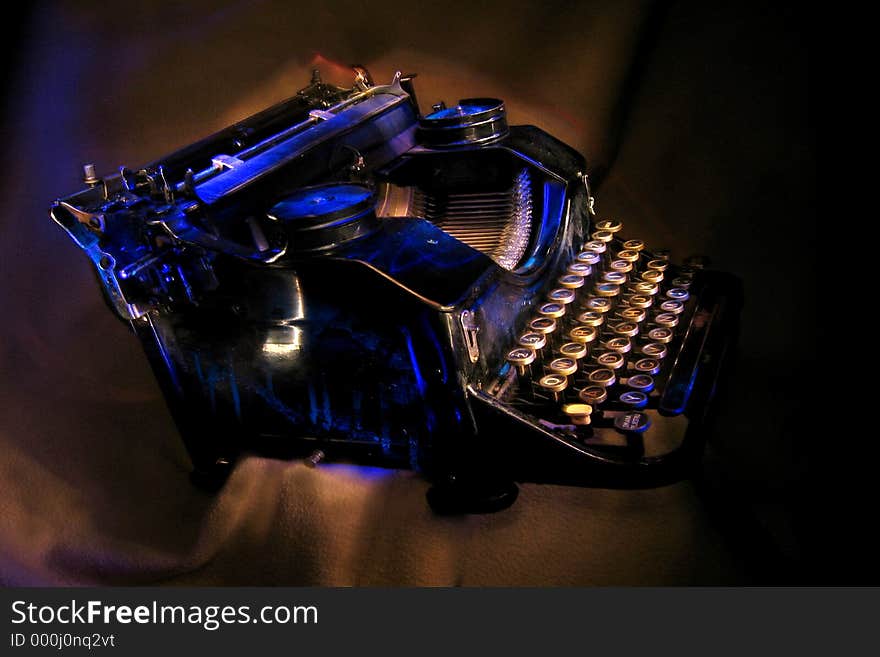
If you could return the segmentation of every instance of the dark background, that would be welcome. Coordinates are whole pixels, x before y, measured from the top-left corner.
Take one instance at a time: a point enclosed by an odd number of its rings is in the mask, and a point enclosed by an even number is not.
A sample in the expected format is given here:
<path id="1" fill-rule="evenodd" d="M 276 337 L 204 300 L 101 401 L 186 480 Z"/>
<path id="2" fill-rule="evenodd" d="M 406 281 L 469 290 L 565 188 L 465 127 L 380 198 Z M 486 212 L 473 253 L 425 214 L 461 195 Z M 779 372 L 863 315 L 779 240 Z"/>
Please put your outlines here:
<path id="1" fill-rule="evenodd" d="M 828 552 L 830 525 L 813 481 L 818 466 L 812 428 L 817 411 L 808 392 L 816 353 L 816 171 L 810 17 L 790 7 L 740 3 L 721 8 L 698 2 L 293 3 L 268 2 L 109 3 L 44 3 L 8 22 L 0 251 L 0 483 L 0 583 L 12 584 L 69 583 L 409 584 L 650 584 L 859 583 L 861 572 Z M 81 163 L 96 162 L 99 173 L 142 164 L 286 97 L 305 84 L 314 65 L 331 81 L 348 84 L 350 63 L 367 64 L 377 81 L 389 80 L 395 69 L 419 73 L 416 83 L 421 105 L 475 95 L 505 98 L 512 123 L 534 123 L 586 153 L 595 180 L 600 217 L 622 219 L 630 235 L 673 250 L 673 258 L 706 253 L 716 267 L 743 276 L 747 299 L 738 359 L 699 481 L 648 491 L 608 491 L 527 485 L 514 509 L 488 518 L 434 519 L 423 507 L 424 482 L 412 474 L 333 466 L 311 471 L 301 465 L 246 458 L 216 499 L 189 488 L 185 455 L 136 341 L 104 308 L 85 258 L 46 215 L 51 199 L 79 190 Z"/>

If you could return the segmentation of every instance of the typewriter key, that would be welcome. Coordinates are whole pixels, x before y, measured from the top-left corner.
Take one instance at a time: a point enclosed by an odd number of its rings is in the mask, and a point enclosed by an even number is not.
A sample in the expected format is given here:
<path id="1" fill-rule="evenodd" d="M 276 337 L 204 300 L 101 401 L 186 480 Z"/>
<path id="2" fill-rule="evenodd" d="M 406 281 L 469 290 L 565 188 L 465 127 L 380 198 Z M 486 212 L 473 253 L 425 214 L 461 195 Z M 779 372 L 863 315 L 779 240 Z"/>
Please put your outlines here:
<path id="1" fill-rule="evenodd" d="M 658 374 L 660 370 L 660 361 L 652 358 L 644 358 L 637 361 L 634 365 L 635 370 L 640 373 L 654 375 Z"/>
<path id="2" fill-rule="evenodd" d="M 624 259 L 618 259 L 611 262 L 610 266 L 613 271 L 618 272 L 625 274 L 632 271 L 633 267 L 631 262 Z"/>
<path id="3" fill-rule="evenodd" d="M 613 370 L 605 368 L 601 368 L 591 371 L 588 377 L 589 382 L 592 384 L 604 387 L 608 387 L 614 384 L 617 379 Z"/>
<path id="4" fill-rule="evenodd" d="M 616 334 L 621 336 L 632 337 L 638 334 L 639 330 L 638 325 L 634 322 L 622 322 L 612 326 L 612 331 Z"/>
<path id="5" fill-rule="evenodd" d="M 598 356 L 596 359 L 597 364 L 605 368 L 615 370 L 619 369 L 624 365 L 625 361 L 624 357 L 620 353 L 614 352 L 607 352 Z"/>
<path id="6" fill-rule="evenodd" d="M 608 298 L 618 296 L 620 292 L 620 286 L 613 283 L 600 283 L 595 286 L 595 295 Z"/>
<path id="7" fill-rule="evenodd" d="M 562 345 L 559 350 L 563 356 L 577 360 L 583 359 L 587 354 L 588 350 L 585 343 L 577 342 L 569 342 Z"/>
<path id="8" fill-rule="evenodd" d="M 538 312 L 541 316 L 557 319 L 565 315 L 565 304 L 554 302 L 546 303 L 539 307 Z"/>
<path id="9" fill-rule="evenodd" d="M 584 305 L 587 309 L 601 313 L 606 313 L 611 309 L 612 305 L 608 299 L 596 297 L 589 297 Z"/>
<path id="10" fill-rule="evenodd" d="M 558 288 L 551 290 L 548 294 L 548 299 L 551 301 L 566 305 L 575 300 L 575 294 L 574 289 L 562 288 Z"/>
<path id="11" fill-rule="evenodd" d="M 578 394 L 579 399 L 585 403 L 595 406 L 599 405 L 607 399 L 607 392 L 603 386 L 592 385 L 584 388 Z"/>
<path id="12" fill-rule="evenodd" d="M 582 262 L 574 262 L 569 265 L 567 269 L 567 273 L 573 275 L 579 276 L 584 279 L 592 273 L 592 265 Z M 597 254 L 589 254 L 593 256 Z"/>
<path id="13" fill-rule="evenodd" d="M 621 272 L 615 271 L 611 271 L 603 274 L 602 278 L 603 282 L 610 283 L 614 284 L 619 286 L 625 284 L 627 280 L 626 274 Z"/>
<path id="14" fill-rule="evenodd" d="M 654 342 L 665 344 L 670 343 L 674 335 L 674 333 L 671 328 L 661 326 L 652 329 L 648 332 L 647 337 Z"/>
<path id="15" fill-rule="evenodd" d="M 583 251 L 591 251 L 598 254 L 602 254 L 606 252 L 607 248 L 604 242 L 597 240 L 593 239 L 585 243 L 583 247 Z"/>
<path id="16" fill-rule="evenodd" d="M 623 226 L 621 222 L 613 220 L 603 220 L 596 223 L 595 226 L 598 230 L 602 230 L 607 231 L 611 233 L 616 233 L 620 231 Z"/>
<path id="17" fill-rule="evenodd" d="M 556 320 L 549 317 L 540 317 L 532 320 L 529 324 L 529 328 L 531 332 L 539 333 L 545 335 L 545 336 L 551 334 L 556 330 L 557 326 Z"/>
<path id="18" fill-rule="evenodd" d="M 667 349 L 663 344 L 656 342 L 644 344 L 641 350 L 643 354 L 649 357 L 661 360 L 667 356 Z"/>
<path id="19" fill-rule="evenodd" d="M 593 232 L 591 236 L 592 240 L 596 240 L 607 244 L 609 242 L 613 239 L 613 233 L 609 231 L 605 230 L 599 230 L 594 232 Z"/>
<path id="20" fill-rule="evenodd" d="M 640 323 L 646 319 L 647 312 L 644 308 L 636 307 L 625 307 L 618 312 L 619 316 L 630 322 Z"/>
<path id="21" fill-rule="evenodd" d="M 653 298 L 647 295 L 629 295 L 626 299 L 629 305 L 633 307 L 642 309 L 649 308 L 653 303 Z"/>
<path id="22" fill-rule="evenodd" d="M 562 288 L 574 290 L 578 289 L 584 286 L 584 275 L 569 273 L 562 276 L 558 279 L 558 282 Z"/>
<path id="23" fill-rule="evenodd" d="M 684 305 L 681 301 L 675 300 L 667 300 L 660 304 L 660 310 L 664 312 L 670 312 L 677 315 L 684 311 Z"/>
<path id="24" fill-rule="evenodd" d="M 578 368 L 577 360 L 570 358 L 564 357 L 562 358 L 557 358 L 550 362 L 548 367 L 553 374 L 557 374 L 568 377 L 576 373 Z"/>
<path id="25" fill-rule="evenodd" d="M 662 312 L 664 313 L 658 313 L 654 318 L 655 323 L 662 327 L 675 327 L 679 322 L 679 316 L 673 313 Z"/>
<path id="26" fill-rule="evenodd" d="M 631 288 L 635 294 L 649 296 L 653 296 L 657 294 L 659 290 L 659 286 L 657 284 L 642 280 L 633 283 Z"/>
<path id="27" fill-rule="evenodd" d="M 671 285 L 675 288 L 679 288 L 684 290 L 688 290 L 692 283 L 692 279 L 686 279 L 681 277 L 677 277 L 671 281 Z"/>
<path id="28" fill-rule="evenodd" d="M 559 401 L 560 395 L 567 387 L 568 383 L 566 376 L 557 374 L 550 374 L 542 377 L 538 383 L 545 391 L 551 394 L 554 401 Z"/>
<path id="29" fill-rule="evenodd" d="M 619 401 L 625 405 L 634 408 L 642 408 L 646 406 L 648 402 L 648 397 L 644 392 L 632 390 L 624 392 L 619 396 Z"/>
<path id="30" fill-rule="evenodd" d="M 594 341 L 597 337 L 598 333 L 595 327 L 589 326 L 577 326 L 570 331 L 569 335 L 572 341 L 583 344 L 588 344 Z"/>
<path id="31" fill-rule="evenodd" d="M 592 406 L 588 404 L 578 403 L 564 404 L 562 410 L 569 418 L 573 425 L 589 425 L 591 420 L 590 416 L 593 410 Z"/>
<path id="32" fill-rule="evenodd" d="M 647 414 L 637 411 L 630 411 L 616 417 L 614 421 L 615 428 L 626 433 L 639 433 L 643 432 L 650 426 L 651 422 Z"/>
<path id="33" fill-rule="evenodd" d="M 668 262 L 662 259 L 654 259 L 649 261 L 646 265 L 648 269 L 663 272 L 665 272 L 668 267 Z"/>
<path id="34" fill-rule="evenodd" d="M 612 338 L 605 343 L 605 347 L 610 350 L 622 354 L 630 352 L 632 347 L 632 344 L 629 338 L 624 336 L 620 336 L 618 337 Z"/>
<path id="35" fill-rule="evenodd" d="M 577 263 L 591 266 L 600 263 L 601 257 L 598 252 L 590 250 L 585 250 L 578 254 L 575 259 Z"/>
<path id="36" fill-rule="evenodd" d="M 620 251 L 617 255 L 618 259 L 620 259 L 630 263 L 634 263 L 638 261 L 640 256 L 639 252 L 626 249 Z"/>
<path id="37" fill-rule="evenodd" d="M 660 283 L 664 278 L 663 272 L 655 269 L 648 269 L 641 274 L 641 280 L 651 283 Z"/>
<path id="38" fill-rule="evenodd" d="M 590 310 L 592 311 L 586 311 L 577 316 L 576 321 L 580 324 L 592 327 L 597 327 L 603 324 L 605 319 L 605 315 L 597 311 Z"/>
<path id="39" fill-rule="evenodd" d="M 519 376 L 525 376 L 531 372 L 529 366 L 535 359 L 535 352 L 531 349 L 523 347 L 519 347 L 512 350 L 508 353 L 507 360 L 512 365 L 516 367 Z"/>
<path id="40" fill-rule="evenodd" d="M 688 291 L 680 287 L 673 287 L 666 292 L 666 297 L 670 299 L 685 302 L 689 297 Z"/>
<path id="41" fill-rule="evenodd" d="M 628 378 L 626 385 L 631 388 L 647 393 L 651 391 L 654 387 L 654 380 L 652 376 L 645 374 L 637 374 Z"/>
<path id="42" fill-rule="evenodd" d="M 519 338 L 518 343 L 520 346 L 528 348 L 536 352 L 538 352 L 546 346 L 546 337 L 542 334 L 534 332 L 529 332 L 524 334 Z"/>
<path id="43" fill-rule="evenodd" d="M 630 250 L 638 252 L 642 251 L 645 247 L 645 243 L 641 240 L 634 239 L 624 242 L 623 246 L 625 250 Z"/>

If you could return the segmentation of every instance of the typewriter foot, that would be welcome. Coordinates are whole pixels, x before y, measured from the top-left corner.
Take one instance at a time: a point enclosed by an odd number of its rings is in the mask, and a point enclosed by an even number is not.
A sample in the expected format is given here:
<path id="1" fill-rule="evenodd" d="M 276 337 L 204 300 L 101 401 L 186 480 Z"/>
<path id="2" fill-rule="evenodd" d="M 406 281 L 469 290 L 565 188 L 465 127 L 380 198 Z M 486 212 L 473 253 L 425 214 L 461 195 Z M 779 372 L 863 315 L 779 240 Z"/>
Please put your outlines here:
<path id="1" fill-rule="evenodd" d="M 190 474 L 190 480 L 194 486 L 205 491 L 213 493 L 222 488 L 229 476 L 232 470 L 233 464 L 230 460 L 221 458 L 211 465 L 203 465 L 195 467 Z"/>
<path id="2" fill-rule="evenodd" d="M 506 509 L 514 503 L 518 495 L 518 486 L 512 481 L 464 480 L 451 476 L 436 484 L 427 491 L 426 498 L 432 510 L 439 515 L 451 515 L 492 513 Z"/>

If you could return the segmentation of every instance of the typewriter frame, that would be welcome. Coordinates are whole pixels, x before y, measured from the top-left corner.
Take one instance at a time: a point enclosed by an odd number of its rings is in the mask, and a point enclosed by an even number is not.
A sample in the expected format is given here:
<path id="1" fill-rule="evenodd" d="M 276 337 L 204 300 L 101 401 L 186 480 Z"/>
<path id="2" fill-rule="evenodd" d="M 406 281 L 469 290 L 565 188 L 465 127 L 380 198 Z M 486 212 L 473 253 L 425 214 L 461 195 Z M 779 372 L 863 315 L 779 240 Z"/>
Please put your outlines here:
<path id="1" fill-rule="evenodd" d="M 419 468 L 435 482 L 428 499 L 437 512 L 483 512 L 507 507 L 516 498 L 515 480 L 610 486 L 653 486 L 686 476 L 702 452 L 706 414 L 721 366 L 713 366 L 700 381 L 682 444 L 661 457 L 623 456 L 593 449 L 509 406 L 496 395 L 506 352 L 522 328 L 524 312 L 546 293 L 552 277 L 588 237 L 594 209 L 585 160 L 579 153 L 533 126 L 493 125 L 493 132 L 455 144 L 430 145 L 418 136 L 426 130 L 410 77 L 397 74 L 389 85 L 375 86 L 365 70 L 359 67 L 354 89 L 325 85 L 318 75 L 294 97 L 136 171 L 87 180 L 87 189 L 54 203 L 50 215 L 90 257 L 109 306 L 139 337 L 193 461 L 195 481 L 210 488 L 222 485 L 240 451 L 249 450 L 282 457 L 314 455 Z M 330 245 L 319 255 L 293 250 L 290 235 L 261 217 L 268 203 L 296 189 L 333 182 L 355 182 L 379 188 L 380 201 L 387 202 L 389 189 L 469 166 L 475 162 L 503 173 L 517 165 L 540 183 L 541 216 L 517 265 L 508 270 L 423 219 L 389 212 L 362 234 Z M 317 379 L 337 381 L 348 364 L 316 365 L 308 350 L 316 343 L 333 352 L 310 332 L 317 316 L 350 332 L 343 346 L 362 377 L 374 361 L 351 343 L 365 337 L 389 346 L 383 353 L 396 362 L 410 360 L 410 371 L 385 379 L 388 389 L 412 388 L 388 398 L 400 421 L 394 442 L 373 429 L 358 438 L 354 419 L 325 418 L 313 390 Z M 232 362 L 241 353 L 265 355 L 271 375 L 307 380 L 312 410 L 293 413 L 282 394 L 238 390 L 236 367 L 257 379 L 247 358 Z M 715 318 L 710 352 L 719 365 L 732 341 L 740 296 L 737 279 L 713 272 L 698 272 L 697 288 L 724 290 L 724 309 Z M 229 391 L 207 395 L 201 361 L 228 362 Z M 268 431 L 262 416 L 282 405 L 290 423 Z M 362 291 L 341 303 L 337 286 L 356 280 Z M 389 316 L 375 312 L 367 293 L 388 300 Z M 351 327 L 370 317 L 361 334 Z M 240 238 L 246 226 L 254 244 Z M 271 410 L 251 414 L 258 403 Z M 442 247 L 434 260 L 429 245 Z"/>

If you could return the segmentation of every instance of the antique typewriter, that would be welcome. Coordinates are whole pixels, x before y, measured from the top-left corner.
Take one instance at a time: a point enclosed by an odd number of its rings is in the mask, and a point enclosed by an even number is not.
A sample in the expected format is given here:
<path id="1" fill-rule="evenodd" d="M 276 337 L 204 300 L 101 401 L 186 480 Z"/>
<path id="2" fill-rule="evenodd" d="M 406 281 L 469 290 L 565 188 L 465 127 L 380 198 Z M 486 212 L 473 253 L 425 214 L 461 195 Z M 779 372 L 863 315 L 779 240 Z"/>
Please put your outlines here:
<path id="1" fill-rule="evenodd" d="M 737 279 L 691 262 L 684 266 L 625 232 L 618 220 L 596 217 L 584 157 L 535 126 L 508 126 L 503 101 L 484 97 L 420 113 L 411 76 L 396 75 L 389 85 L 376 85 L 363 67 L 356 67 L 351 89 L 326 84 L 316 71 L 310 84 L 290 99 L 149 165 L 99 178 L 92 164 L 84 168 L 86 189 L 53 203 L 50 215 L 91 259 L 107 304 L 139 337 L 191 456 L 196 483 L 219 487 L 243 450 L 316 463 L 322 458 L 418 469 L 434 482 L 427 498 L 437 512 L 485 512 L 507 507 L 517 496 L 517 480 L 603 486 L 655 486 L 687 476 L 700 461 L 711 398 L 736 329 L 741 293 Z"/>

